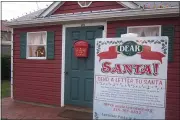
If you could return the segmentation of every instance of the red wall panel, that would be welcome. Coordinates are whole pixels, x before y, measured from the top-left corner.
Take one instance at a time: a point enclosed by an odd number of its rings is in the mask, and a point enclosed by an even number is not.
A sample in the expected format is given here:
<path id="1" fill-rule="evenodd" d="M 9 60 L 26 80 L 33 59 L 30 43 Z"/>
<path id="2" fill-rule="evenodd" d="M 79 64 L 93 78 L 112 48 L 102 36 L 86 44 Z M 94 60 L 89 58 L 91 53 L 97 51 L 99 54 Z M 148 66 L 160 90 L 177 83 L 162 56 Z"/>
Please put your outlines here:
<path id="1" fill-rule="evenodd" d="M 179 19 L 177 18 L 159 18 L 157 19 L 143 19 L 135 20 L 109 21 L 107 24 L 107 37 L 115 37 L 116 35 L 116 29 L 120 27 L 134 26 L 138 26 L 155 25 L 174 25 L 175 27 L 175 32 L 173 50 L 173 57 L 174 61 L 168 63 L 168 75 L 167 84 L 166 103 L 166 119 L 170 120 L 177 119 L 179 120 L 179 115 L 180 109 L 179 111 L 180 91 L 180 34 L 180 28 Z"/>
<path id="2" fill-rule="evenodd" d="M 33 102 L 47 104 L 53 105 L 60 106 L 61 92 L 61 61 L 62 41 L 62 26 L 60 25 L 54 25 L 52 26 L 33 27 L 25 28 L 15 28 L 14 31 L 14 61 L 14 88 L 13 86 L 14 99 L 29 102 Z M 35 60 L 21 59 L 20 56 L 20 33 L 23 32 L 34 32 L 37 31 L 54 31 L 55 33 L 55 58 L 52 60 Z"/>

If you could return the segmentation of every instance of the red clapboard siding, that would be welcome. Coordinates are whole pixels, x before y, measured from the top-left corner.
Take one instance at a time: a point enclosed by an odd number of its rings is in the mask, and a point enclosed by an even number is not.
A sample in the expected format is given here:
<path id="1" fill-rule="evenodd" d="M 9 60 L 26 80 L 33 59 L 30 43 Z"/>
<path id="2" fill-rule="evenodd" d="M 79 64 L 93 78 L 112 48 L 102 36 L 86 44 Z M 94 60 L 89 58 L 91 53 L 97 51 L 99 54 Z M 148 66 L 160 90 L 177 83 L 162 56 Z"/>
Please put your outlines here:
<path id="1" fill-rule="evenodd" d="M 107 29 L 109 30 L 111 28 L 116 28 L 122 26 L 120 27 L 127 26 L 140 26 L 144 25 L 142 26 L 149 25 L 168 25 L 168 24 L 172 25 L 172 24 L 176 26 L 175 28 L 179 26 L 179 22 L 178 18 L 160 18 L 156 19 L 144 19 L 130 20 L 114 21 L 109 21 L 108 24 Z"/>
<path id="2" fill-rule="evenodd" d="M 168 77 L 167 84 L 166 103 L 166 119 L 168 120 L 179 119 L 179 113 L 180 111 L 178 107 L 179 106 L 180 96 L 180 78 L 180 55 L 180 26 L 178 18 L 159 18 L 157 19 L 143 19 L 135 20 L 109 21 L 107 24 L 107 36 L 110 37 L 115 37 L 116 35 L 116 29 L 120 27 L 135 26 L 155 25 L 174 25 L 175 27 L 175 35 L 173 49 L 173 57 L 174 61 L 168 63 Z"/>
<path id="3" fill-rule="evenodd" d="M 89 7 L 84 7 L 82 9 L 79 5 L 77 1 L 67 1 L 69 2 L 65 2 L 61 7 L 56 10 L 53 14 L 57 14 L 70 13 L 80 12 L 91 11 L 102 10 L 109 9 L 113 9 L 124 8 L 123 6 L 114 1 L 103 1 L 105 2 L 99 1 L 93 1 Z"/>
<path id="4" fill-rule="evenodd" d="M 22 99 L 27 102 L 31 102 L 42 103 L 46 104 L 55 105 L 59 104 L 58 99 L 60 98 L 56 96 L 52 96 L 42 95 L 32 94 L 32 97 L 27 97 L 26 93 L 23 93 L 19 91 L 17 91 L 17 95 L 13 98 L 18 99 Z M 48 102 L 51 101 L 51 103 Z M 39 92 L 41 91 L 36 91 Z M 40 101 L 42 102 L 37 102 Z"/>
<path id="5" fill-rule="evenodd" d="M 13 60 L 14 64 L 13 63 L 14 71 L 14 88 L 13 86 L 14 98 L 17 100 L 47 104 L 53 105 L 60 106 L 60 102 L 61 96 L 60 98 L 61 92 L 61 87 L 60 89 L 61 83 L 61 55 L 62 47 L 61 49 L 62 41 L 62 26 L 60 25 L 53 25 L 49 26 L 36 27 L 22 28 L 15 28 L 14 31 L 14 54 L 13 52 L 14 58 Z M 35 60 L 21 59 L 20 56 L 20 33 L 23 32 L 35 32 L 38 31 L 54 31 L 55 33 L 55 58 L 52 60 Z"/>
<path id="6" fill-rule="evenodd" d="M 31 83 L 27 83 L 31 85 L 31 84 L 35 84 L 38 85 L 38 82 L 41 82 L 41 85 L 45 85 L 45 87 L 47 83 L 48 85 L 46 86 L 53 86 L 57 84 L 60 84 L 62 82 L 58 82 L 58 78 L 53 77 L 43 78 L 39 77 L 41 76 L 37 77 L 39 76 L 31 76 L 30 79 L 32 79 Z M 28 80 L 26 80 L 26 76 L 25 75 L 21 77 L 17 77 L 15 78 L 20 80 L 19 81 L 15 83 L 24 84 L 23 82 L 25 81 L 28 82 Z M 48 84 L 49 82 L 50 79 L 53 83 L 52 84 Z"/>

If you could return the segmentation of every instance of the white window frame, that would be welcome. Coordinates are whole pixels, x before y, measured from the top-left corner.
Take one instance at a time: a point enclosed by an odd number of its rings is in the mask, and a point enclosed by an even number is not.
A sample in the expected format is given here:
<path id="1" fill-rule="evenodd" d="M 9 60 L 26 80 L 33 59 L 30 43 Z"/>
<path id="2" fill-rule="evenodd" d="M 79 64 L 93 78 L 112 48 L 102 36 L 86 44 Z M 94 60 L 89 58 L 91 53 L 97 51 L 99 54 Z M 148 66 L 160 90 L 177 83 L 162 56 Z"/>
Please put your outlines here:
<path id="1" fill-rule="evenodd" d="M 91 2 L 90 1 L 78 1 L 78 2 L 79 6 L 83 8 L 84 7 L 89 7 L 91 5 L 92 1 Z M 86 6 L 82 6 L 79 2 L 90 2 L 87 6 L 86 4 Z"/>
<path id="2" fill-rule="evenodd" d="M 159 27 L 159 36 L 161 36 L 161 27 L 162 29 L 161 25 L 149 25 L 145 26 L 128 26 L 127 29 L 127 33 L 129 33 L 129 29 L 132 28 L 147 27 Z"/>
<path id="3" fill-rule="evenodd" d="M 47 31 L 40 31 L 36 32 L 27 32 L 27 36 L 26 49 L 26 59 L 46 59 L 47 57 Z M 29 39 L 27 38 L 29 38 L 29 34 L 32 33 L 43 33 L 44 32 L 46 34 L 45 39 L 46 37 L 46 40 L 45 51 L 46 49 L 45 53 L 45 57 L 29 57 L 29 53 L 28 44 Z"/>

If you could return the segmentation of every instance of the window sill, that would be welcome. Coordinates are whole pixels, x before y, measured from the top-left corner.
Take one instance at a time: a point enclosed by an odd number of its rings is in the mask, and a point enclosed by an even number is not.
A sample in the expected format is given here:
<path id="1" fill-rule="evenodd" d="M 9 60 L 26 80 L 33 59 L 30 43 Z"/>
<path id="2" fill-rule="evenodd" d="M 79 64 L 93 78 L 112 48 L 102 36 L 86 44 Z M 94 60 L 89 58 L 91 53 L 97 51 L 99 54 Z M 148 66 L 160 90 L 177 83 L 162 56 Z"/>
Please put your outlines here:
<path id="1" fill-rule="evenodd" d="M 46 60 L 46 57 L 28 57 L 25 59 L 33 59 L 42 60 Z"/>

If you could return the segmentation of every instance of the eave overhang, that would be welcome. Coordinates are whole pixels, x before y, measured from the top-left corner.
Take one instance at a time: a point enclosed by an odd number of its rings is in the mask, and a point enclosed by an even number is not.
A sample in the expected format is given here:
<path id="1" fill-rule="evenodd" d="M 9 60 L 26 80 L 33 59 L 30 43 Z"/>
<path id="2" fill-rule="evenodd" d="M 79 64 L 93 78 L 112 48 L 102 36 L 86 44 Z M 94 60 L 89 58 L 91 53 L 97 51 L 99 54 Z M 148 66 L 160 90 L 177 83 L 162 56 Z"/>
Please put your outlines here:
<path id="1" fill-rule="evenodd" d="M 82 12 L 66 14 L 52 15 L 48 17 L 42 18 L 37 18 L 32 20 L 20 21 L 8 22 L 8 26 L 13 27 L 20 27 L 25 25 L 29 25 L 33 26 L 34 23 L 34 25 L 46 23 L 50 24 L 57 23 L 63 24 L 65 22 L 77 21 L 88 20 L 102 20 L 102 19 L 106 20 L 110 20 L 115 18 L 120 20 L 136 19 L 141 18 L 139 19 L 147 18 L 151 18 L 170 17 L 178 17 L 179 15 L 179 8 L 177 7 L 171 7 L 173 8 L 169 8 L 163 9 L 165 8 L 149 9 L 133 9 L 135 10 L 129 9 L 120 9 L 102 10 L 98 11 Z"/>

